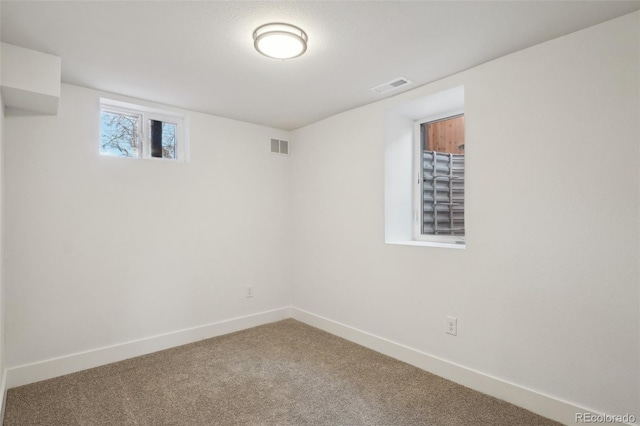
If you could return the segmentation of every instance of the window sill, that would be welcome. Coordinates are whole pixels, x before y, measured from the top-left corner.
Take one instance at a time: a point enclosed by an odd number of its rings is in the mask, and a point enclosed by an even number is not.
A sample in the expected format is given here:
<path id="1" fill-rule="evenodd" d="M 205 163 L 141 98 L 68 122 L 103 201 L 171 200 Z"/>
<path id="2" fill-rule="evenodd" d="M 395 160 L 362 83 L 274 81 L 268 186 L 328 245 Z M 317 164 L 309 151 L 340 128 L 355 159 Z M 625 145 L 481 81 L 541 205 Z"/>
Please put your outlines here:
<path id="1" fill-rule="evenodd" d="M 426 241 L 409 240 L 405 241 L 385 241 L 386 244 L 399 245 L 415 246 L 430 247 L 447 248 L 456 249 L 466 249 L 466 244 L 453 243 L 445 242 L 432 242 Z"/>

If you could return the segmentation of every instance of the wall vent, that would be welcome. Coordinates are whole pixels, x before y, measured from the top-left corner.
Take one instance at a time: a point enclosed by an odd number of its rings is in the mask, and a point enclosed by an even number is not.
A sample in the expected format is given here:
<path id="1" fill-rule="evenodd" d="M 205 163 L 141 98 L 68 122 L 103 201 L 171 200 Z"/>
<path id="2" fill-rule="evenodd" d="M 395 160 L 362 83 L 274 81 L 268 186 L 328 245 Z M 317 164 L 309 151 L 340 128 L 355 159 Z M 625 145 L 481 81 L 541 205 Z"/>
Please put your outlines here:
<path id="1" fill-rule="evenodd" d="M 371 90 L 381 94 L 384 93 L 401 88 L 412 83 L 413 82 L 404 77 L 400 77 L 375 87 L 371 89 Z"/>
<path id="2" fill-rule="evenodd" d="M 289 154 L 289 142 L 284 140 L 272 139 L 271 140 L 271 153 L 273 153 L 287 155 Z"/>

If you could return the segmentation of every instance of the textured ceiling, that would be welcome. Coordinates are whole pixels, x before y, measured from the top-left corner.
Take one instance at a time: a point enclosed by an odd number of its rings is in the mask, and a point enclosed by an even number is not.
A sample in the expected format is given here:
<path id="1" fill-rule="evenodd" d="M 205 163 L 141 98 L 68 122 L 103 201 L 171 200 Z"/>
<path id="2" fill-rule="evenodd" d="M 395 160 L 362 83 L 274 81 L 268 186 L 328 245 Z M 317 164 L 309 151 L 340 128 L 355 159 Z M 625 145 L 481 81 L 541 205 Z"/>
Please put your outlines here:
<path id="1" fill-rule="evenodd" d="M 397 93 L 379 95 L 368 89 L 402 75 L 414 82 L 407 90 L 527 47 L 640 9 L 640 1 L 568 1 L 374 2 L 302 2 L 102 1 L 63 2 L 1 1 L 1 41 L 62 57 L 64 82 L 84 86 L 288 130 L 297 128 L 335 114 Z M 284 61 L 268 59 L 253 49 L 252 31 L 260 25 L 274 20 L 301 26 L 309 36 L 308 52 L 300 58 Z"/>

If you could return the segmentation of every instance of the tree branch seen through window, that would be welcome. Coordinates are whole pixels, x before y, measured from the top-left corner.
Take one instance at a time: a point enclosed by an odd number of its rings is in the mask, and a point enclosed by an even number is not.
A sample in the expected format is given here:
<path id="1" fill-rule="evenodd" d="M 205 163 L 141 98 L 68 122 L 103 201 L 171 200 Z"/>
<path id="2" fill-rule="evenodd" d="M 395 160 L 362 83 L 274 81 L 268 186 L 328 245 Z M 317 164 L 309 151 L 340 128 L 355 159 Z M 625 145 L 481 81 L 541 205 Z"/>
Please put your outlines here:
<path id="1" fill-rule="evenodd" d="M 125 157 L 140 157 L 140 116 L 119 113 L 103 110 L 101 122 L 102 127 L 101 144 L 101 152 L 104 154 Z"/>
<path id="2" fill-rule="evenodd" d="M 185 152 L 184 141 L 184 132 L 185 118 L 168 112 L 159 111 L 144 107 L 116 101 L 101 100 L 101 127 L 100 154 L 110 156 L 148 159 L 153 158 L 184 161 Z"/>

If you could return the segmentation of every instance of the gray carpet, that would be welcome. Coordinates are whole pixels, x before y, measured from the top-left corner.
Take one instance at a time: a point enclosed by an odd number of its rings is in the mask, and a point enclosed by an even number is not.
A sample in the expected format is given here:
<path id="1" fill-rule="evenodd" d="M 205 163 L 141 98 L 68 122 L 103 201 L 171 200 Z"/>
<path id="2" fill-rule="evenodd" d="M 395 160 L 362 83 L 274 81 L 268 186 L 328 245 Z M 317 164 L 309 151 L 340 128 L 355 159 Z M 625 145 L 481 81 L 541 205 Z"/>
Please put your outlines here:
<path id="1" fill-rule="evenodd" d="M 414 425 L 456 426 L 461 425 L 556 425 L 559 424 L 505 402 L 482 394 L 294 320 L 290 319 L 274 323 L 9 390 L 4 426 L 145 425 L 375 425 L 383 426 Z"/>

